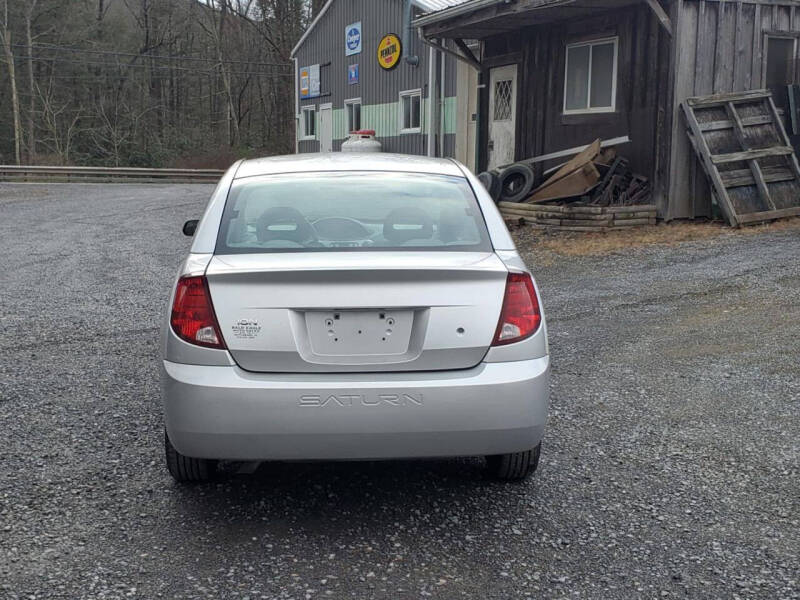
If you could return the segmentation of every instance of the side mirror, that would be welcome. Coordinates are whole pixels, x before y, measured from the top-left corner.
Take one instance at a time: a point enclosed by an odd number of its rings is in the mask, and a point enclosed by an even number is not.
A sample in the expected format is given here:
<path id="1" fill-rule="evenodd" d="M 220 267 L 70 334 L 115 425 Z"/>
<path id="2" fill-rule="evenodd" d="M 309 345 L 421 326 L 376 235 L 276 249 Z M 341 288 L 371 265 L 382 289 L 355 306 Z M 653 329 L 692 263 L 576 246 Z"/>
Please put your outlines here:
<path id="1" fill-rule="evenodd" d="M 195 234 L 199 221 L 198 219 L 192 219 L 194 220 L 189 220 L 184 223 L 182 230 L 185 236 L 191 237 Z"/>

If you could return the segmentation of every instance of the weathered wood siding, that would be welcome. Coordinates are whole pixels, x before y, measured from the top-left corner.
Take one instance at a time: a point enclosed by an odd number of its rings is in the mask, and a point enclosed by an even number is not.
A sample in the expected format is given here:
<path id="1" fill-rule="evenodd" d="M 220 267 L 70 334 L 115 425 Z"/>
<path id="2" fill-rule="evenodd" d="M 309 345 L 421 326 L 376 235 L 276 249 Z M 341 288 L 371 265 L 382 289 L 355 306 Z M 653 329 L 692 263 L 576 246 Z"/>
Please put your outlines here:
<path id="1" fill-rule="evenodd" d="M 800 32 L 800 2 L 787 0 L 673 0 L 673 26 L 675 30 L 675 39 L 673 123 L 673 141 L 669 203 L 666 214 L 667 218 L 688 218 L 711 215 L 711 191 L 686 135 L 686 122 L 679 110 L 680 104 L 688 97 L 759 89 L 764 86 L 763 72 L 765 56 L 764 40 L 768 31 Z"/>
<path id="2" fill-rule="evenodd" d="M 520 159 L 589 143 L 597 138 L 610 138 L 628 135 L 634 142 L 619 148 L 620 153 L 629 158 L 633 169 L 653 180 L 656 195 L 666 193 L 668 179 L 664 164 L 659 164 L 660 158 L 666 158 L 666 153 L 658 153 L 659 145 L 668 145 L 669 132 L 664 117 L 669 111 L 669 93 L 670 39 L 648 7 L 643 3 L 639 6 L 609 11 L 598 16 L 571 19 L 523 29 L 519 35 L 504 35 L 488 38 L 484 47 L 485 81 L 489 81 L 488 68 L 513 63 L 519 63 L 518 124 L 516 158 Z M 563 111 L 566 49 L 568 43 L 619 36 L 617 95 L 616 112 L 576 115 L 565 115 Z M 487 135 L 488 119 L 483 119 L 481 137 L 484 148 Z M 488 106 L 488 89 L 484 89 L 483 106 Z"/>

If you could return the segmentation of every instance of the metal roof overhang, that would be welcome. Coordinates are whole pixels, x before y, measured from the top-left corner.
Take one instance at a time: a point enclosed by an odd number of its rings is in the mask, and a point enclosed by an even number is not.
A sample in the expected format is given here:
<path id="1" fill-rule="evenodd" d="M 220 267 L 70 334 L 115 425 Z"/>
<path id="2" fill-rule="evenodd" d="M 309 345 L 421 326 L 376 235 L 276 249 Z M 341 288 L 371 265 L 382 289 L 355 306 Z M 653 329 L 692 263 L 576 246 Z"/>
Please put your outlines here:
<path id="1" fill-rule="evenodd" d="M 431 39 L 440 38 L 455 39 L 482 39 L 495 35 L 507 33 L 529 26 L 588 17 L 607 11 L 632 5 L 641 4 L 643 0 L 473 0 L 417 18 L 412 24 L 420 30 L 422 38 Z"/>

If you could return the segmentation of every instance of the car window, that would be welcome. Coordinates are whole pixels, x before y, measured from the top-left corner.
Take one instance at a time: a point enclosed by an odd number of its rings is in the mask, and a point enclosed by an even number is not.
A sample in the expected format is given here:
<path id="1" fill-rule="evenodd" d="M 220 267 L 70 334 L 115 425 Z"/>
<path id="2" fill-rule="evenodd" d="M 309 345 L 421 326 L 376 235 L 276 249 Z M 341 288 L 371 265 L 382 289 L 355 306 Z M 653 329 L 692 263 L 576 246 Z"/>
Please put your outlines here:
<path id="1" fill-rule="evenodd" d="M 473 192 L 465 178 L 414 173 L 376 172 L 319 172 L 275 175 L 237 180 L 232 186 L 221 221 L 216 250 L 217 254 L 320 251 L 408 250 L 489 251 L 491 247 L 483 217 Z"/>

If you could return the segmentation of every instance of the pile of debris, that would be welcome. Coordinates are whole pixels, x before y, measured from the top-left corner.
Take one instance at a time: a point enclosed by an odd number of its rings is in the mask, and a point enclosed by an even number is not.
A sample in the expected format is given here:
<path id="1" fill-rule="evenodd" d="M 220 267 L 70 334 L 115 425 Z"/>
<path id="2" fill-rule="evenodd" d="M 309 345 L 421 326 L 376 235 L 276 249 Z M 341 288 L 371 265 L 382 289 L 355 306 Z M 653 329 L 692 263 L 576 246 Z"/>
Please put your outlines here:
<path id="1" fill-rule="evenodd" d="M 601 149 L 601 140 L 597 140 L 574 158 L 560 167 L 525 200 L 529 203 L 544 203 L 571 204 L 577 202 L 588 205 L 601 206 L 624 206 L 648 204 L 652 194 L 650 183 L 647 178 L 633 173 L 630 169 L 628 160 L 618 156 L 613 148 Z"/>
<path id="2" fill-rule="evenodd" d="M 618 155 L 613 146 L 630 141 L 627 137 L 604 142 L 599 139 L 587 146 L 531 159 L 510 166 L 498 173 L 482 173 L 479 177 L 497 202 L 506 219 L 527 224 L 581 231 L 598 231 L 623 227 L 656 224 L 656 207 L 651 203 L 652 187 L 648 179 L 631 171 L 628 159 Z M 575 154 L 571 160 L 544 172 L 545 180 L 536 187 L 533 164 Z"/>

